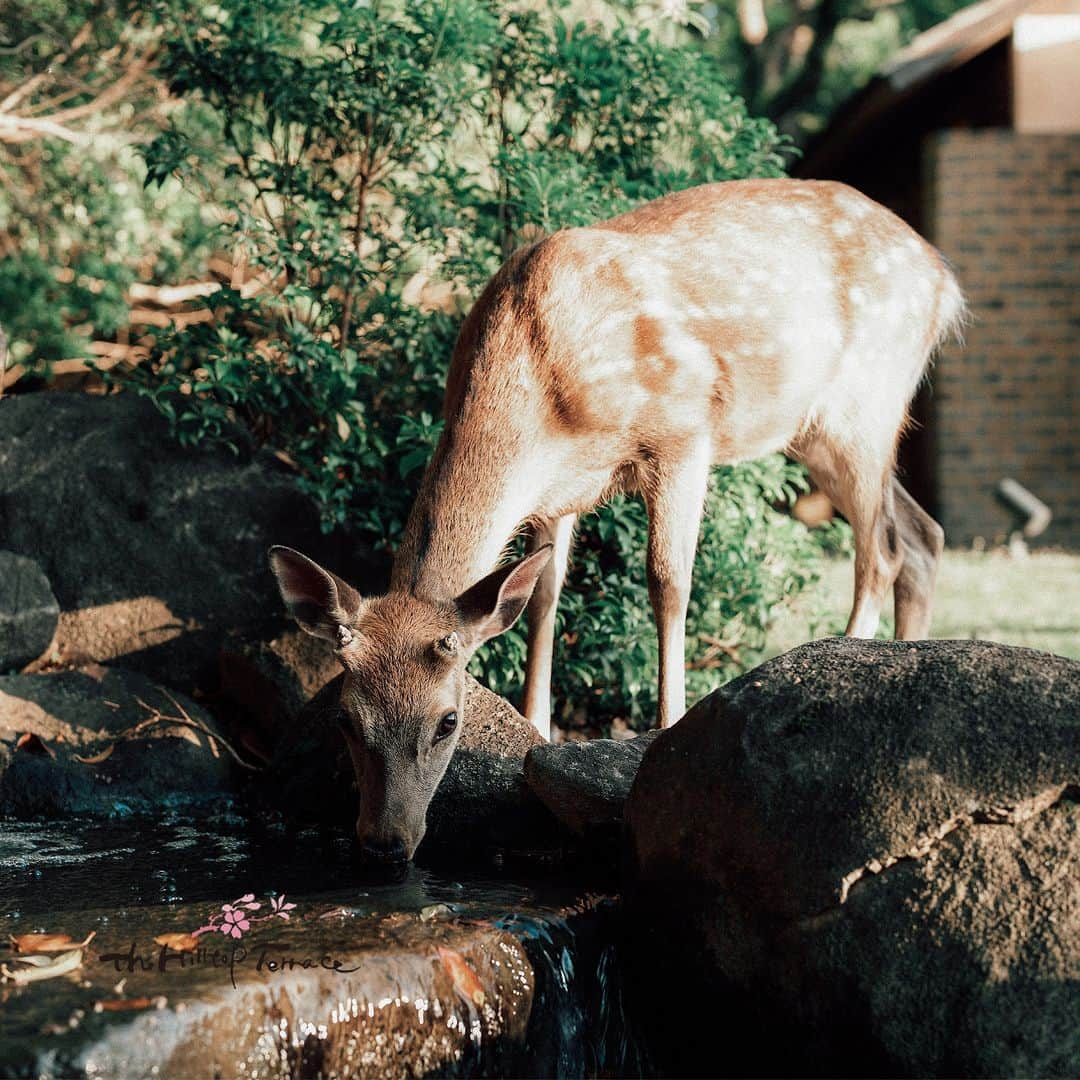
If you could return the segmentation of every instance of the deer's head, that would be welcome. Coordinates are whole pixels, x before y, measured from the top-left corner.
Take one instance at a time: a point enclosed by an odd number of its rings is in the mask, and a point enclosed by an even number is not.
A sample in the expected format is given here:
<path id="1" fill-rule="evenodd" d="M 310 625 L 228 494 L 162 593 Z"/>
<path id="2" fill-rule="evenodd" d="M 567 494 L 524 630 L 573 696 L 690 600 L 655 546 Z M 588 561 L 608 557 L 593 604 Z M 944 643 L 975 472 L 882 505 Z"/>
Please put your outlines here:
<path id="1" fill-rule="evenodd" d="M 340 578 L 288 547 L 272 547 L 269 559 L 287 608 L 304 631 L 332 642 L 345 672 L 342 693 L 343 731 L 356 775 L 360 803 L 356 831 L 365 858 L 398 863 L 411 858 L 425 831 L 428 806 L 461 734 L 465 671 L 468 660 L 481 644 L 511 627 L 525 607 L 550 554 L 550 546 L 495 571 L 455 598 L 438 600 L 397 591 L 367 600 Z"/>

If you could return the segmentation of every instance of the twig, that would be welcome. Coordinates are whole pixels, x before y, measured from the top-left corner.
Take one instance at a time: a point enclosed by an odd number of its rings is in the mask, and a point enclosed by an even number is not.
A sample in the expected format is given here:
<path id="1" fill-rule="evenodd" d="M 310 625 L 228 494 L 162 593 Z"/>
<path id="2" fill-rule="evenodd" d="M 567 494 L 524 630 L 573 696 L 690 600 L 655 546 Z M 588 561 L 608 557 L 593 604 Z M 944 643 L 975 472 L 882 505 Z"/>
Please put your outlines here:
<path id="1" fill-rule="evenodd" d="M 187 727 L 200 732 L 208 739 L 212 752 L 217 756 L 216 744 L 220 743 L 239 766 L 252 771 L 260 771 L 260 767 L 244 760 L 230 743 L 221 735 L 213 731 L 202 721 L 192 718 L 178 701 L 167 691 L 162 688 L 162 693 L 169 699 L 179 712 L 180 716 L 171 716 L 150 705 L 140 697 L 135 696 L 136 702 L 150 714 L 147 718 L 119 733 L 112 742 L 114 746 L 154 726 L 165 724 Z"/>

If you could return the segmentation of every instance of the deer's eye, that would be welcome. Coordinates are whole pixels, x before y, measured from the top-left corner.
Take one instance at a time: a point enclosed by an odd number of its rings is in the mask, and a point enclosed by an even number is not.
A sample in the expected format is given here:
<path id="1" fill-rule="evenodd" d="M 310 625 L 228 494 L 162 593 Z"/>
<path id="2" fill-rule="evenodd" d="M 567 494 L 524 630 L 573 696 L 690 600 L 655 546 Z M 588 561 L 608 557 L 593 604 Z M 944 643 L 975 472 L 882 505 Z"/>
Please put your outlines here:
<path id="1" fill-rule="evenodd" d="M 456 712 L 451 711 L 442 716 L 438 723 L 435 733 L 434 741 L 437 742 L 449 736 L 456 728 L 458 724 L 458 716 Z"/>

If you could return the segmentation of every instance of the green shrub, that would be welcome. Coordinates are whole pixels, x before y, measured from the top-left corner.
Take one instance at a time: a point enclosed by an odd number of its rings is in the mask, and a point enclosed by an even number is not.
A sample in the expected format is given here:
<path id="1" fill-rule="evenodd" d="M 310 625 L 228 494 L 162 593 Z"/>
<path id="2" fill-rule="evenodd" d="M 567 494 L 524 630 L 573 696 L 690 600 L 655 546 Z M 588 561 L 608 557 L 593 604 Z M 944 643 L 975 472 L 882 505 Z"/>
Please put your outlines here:
<path id="1" fill-rule="evenodd" d="M 320 502 L 327 527 L 347 523 L 377 546 L 394 549 L 424 465 L 436 441 L 445 372 L 462 312 L 507 253 L 537 231 L 588 223 L 674 189 L 712 180 L 779 173 L 778 139 L 769 124 L 749 117 L 708 56 L 690 46 L 667 45 L 618 6 L 601 25 L 567 21 L 564 7 L 455 0 L 335 5 L 304 0 L 236 0 L 226 8 L 175 3 L 164 8 L 164 78 L 186 105 L 146 153 L 150 182 L 178 176 L 187 189 L 228 190 L 221 246 L 241 256 L 268 287 L 251 294 L 225 288 L 211 299 L 216 319 L 161 336 L 141 383 L 187 442 L 229 437 L 234 418 L 295 463 L 301 484 Z M 702 538 L 690 627 L 691 657 L 706 647 L 694 635 L 721 640 L 715 667 L 693 679 L 712 683 L 752 659 L 775 607 L 809 580 L 819 544 L 799 525 L 764 504 L 788 499 L 802 481 L 799 469 L 776 459 L 718 473 Z M 644 582 L 644 514 L 639 501 L 619 499 L 584 521 L 562 610 L 555 694 L 562 703 L 586 703 L 593 717 L 616 714 L 649 719 L 653 708 L 656 646 Z M 494 688 L 517 691 L 525 648 L 519 631 L 491 644 L 479 661 Z M 425 281 L 444 284 L 442 305 L 417 302 Z"/>

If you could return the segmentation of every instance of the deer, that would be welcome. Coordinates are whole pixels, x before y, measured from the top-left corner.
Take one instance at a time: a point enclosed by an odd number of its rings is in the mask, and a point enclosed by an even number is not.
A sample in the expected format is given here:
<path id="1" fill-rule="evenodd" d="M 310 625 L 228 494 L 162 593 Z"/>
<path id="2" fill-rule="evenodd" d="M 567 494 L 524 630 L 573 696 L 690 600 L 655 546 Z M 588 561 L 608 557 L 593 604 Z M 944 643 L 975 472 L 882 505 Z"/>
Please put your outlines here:
<path id="1" fill-rule="evenodd" d="M 332 642 L 345 673 L 340 705 L 361 802 L 356 834 L 366 858 L 399 862 L 411 858 L 424 833 L 427 807 L 460 737 L 465 667 L 475 650 L 528 612 L 524 713 L 546 738 L 550 733 L 550 688 L 556 607 L 565 578 L 576 518 L 619 492 L 640 492 L 648 512 L 647 581 L 659 643 L 658 722 L 668 727 L 685 712 L 685 624 L 697 540 L 711 468 L 781 451 L 804 463 L 812 479 L 851 524 L 856 584 L 846 635 L 873 638 L 888 591 L 893 591 L 896 638 L 926 637 L 944 532 L 894 477 L 896 451 L 912 399 L 935 352 L 963 324 L 965 305 L 958 283 L 938 252 L 894 214 L 843 183 L 782 179 L 718 182 L 670 194 L 610 220 L 557 232 L 515 251 L 485 287 L 463 324 L 447 373 L 442 432 L 406 523 L 386 595 L 368 597 L 298 552 L 275 546 L 269 556 L 285 606 L 303 629 Z M 526 555 L 500 567 L 508 542 L 523 530 L 528 534 Z"/>

